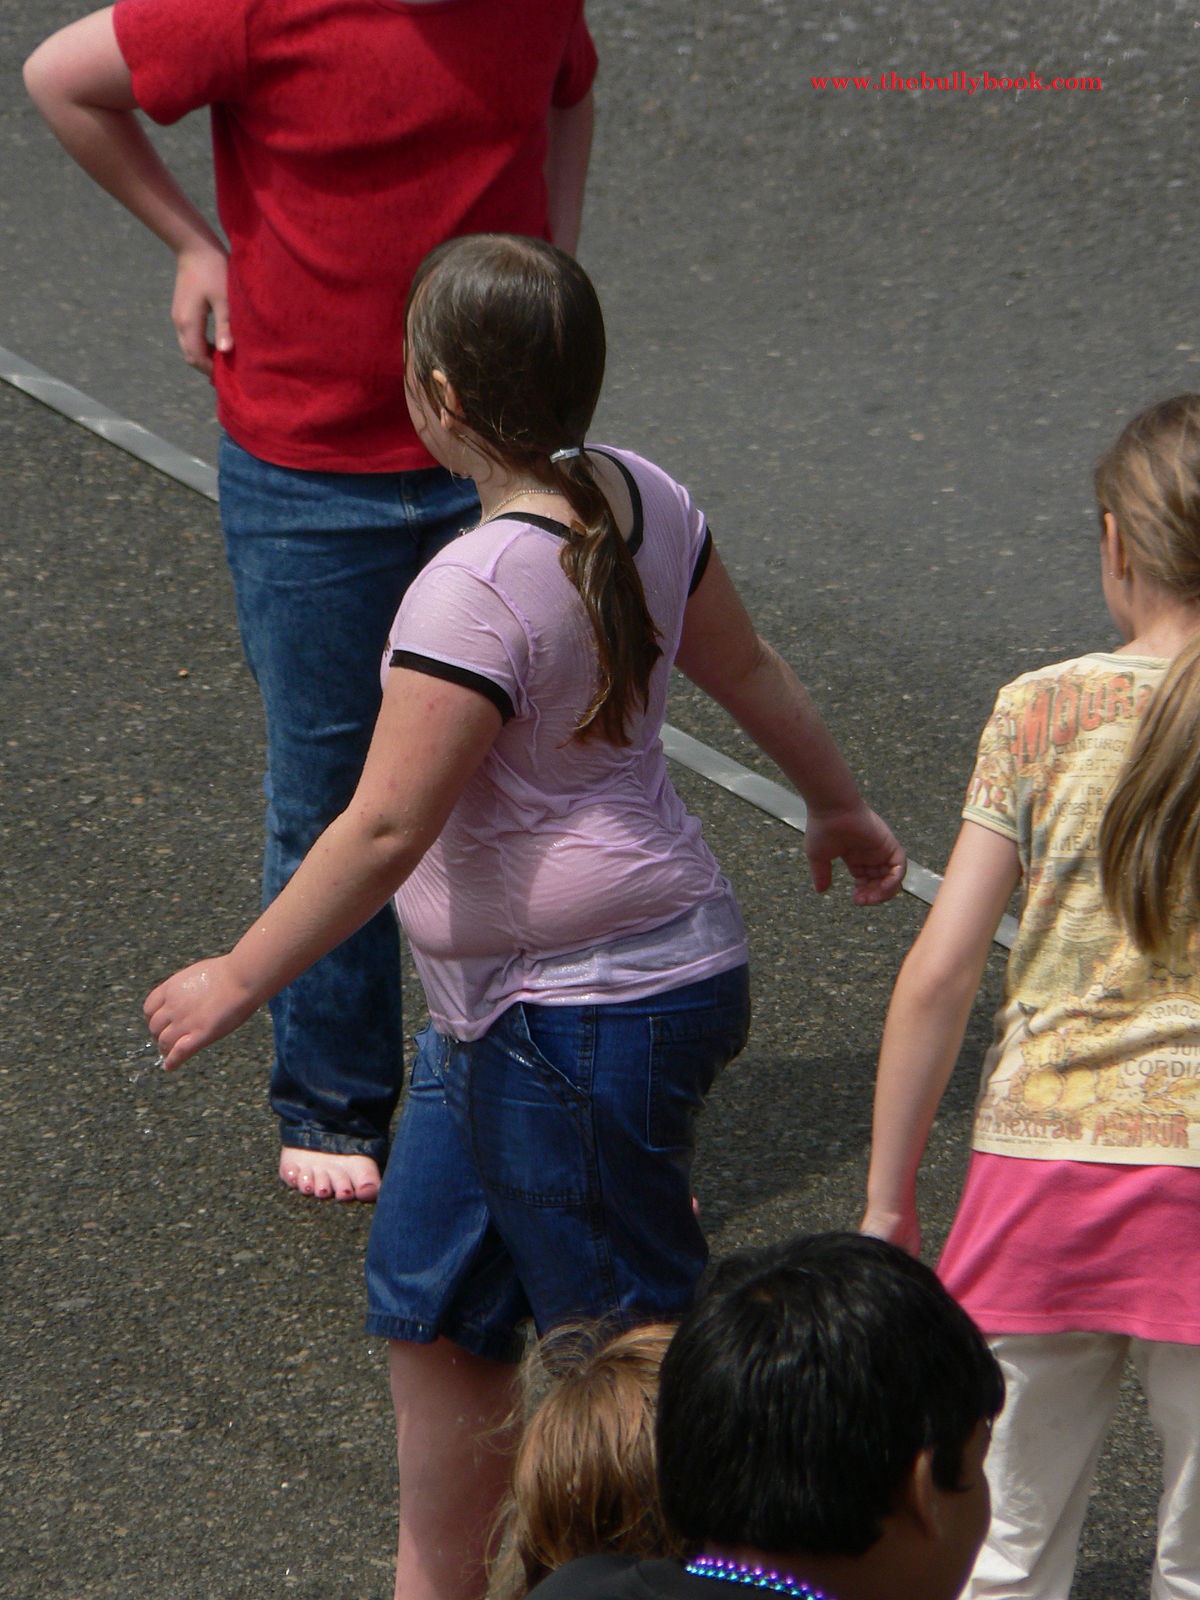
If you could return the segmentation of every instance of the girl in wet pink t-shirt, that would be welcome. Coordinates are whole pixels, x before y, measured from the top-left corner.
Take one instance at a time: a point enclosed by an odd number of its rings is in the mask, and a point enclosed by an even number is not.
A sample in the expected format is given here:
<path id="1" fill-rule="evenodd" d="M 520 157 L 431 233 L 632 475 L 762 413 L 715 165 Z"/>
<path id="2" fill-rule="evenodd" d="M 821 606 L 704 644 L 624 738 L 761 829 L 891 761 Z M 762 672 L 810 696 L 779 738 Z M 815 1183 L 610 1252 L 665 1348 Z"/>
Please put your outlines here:
<path id="1" fill-rule="evenodd" d="M 315 845 L 286 889 L 230 954 L 179 973 L 149 996 L 146 1013 L 170 1069 L 237 1025 L 260 1002 L 396 894 L 427 988 L 433 1022 L 422 1034 L 367 1247 L 368 1331 L 387 1337 L 400 1460 L 398 1597 L 475 1595 L 491 1516 L 508 1468 L 498 1440 L 529 1318 L 541 1332 L 584 1317 L 621 1324 L 674 1318 L 688 1304 L 708 1253 L 690 1198 L 695 1121 L 714 1076 L 743 1046 L 749 1018 L 745 938 L 731 891 L 669 782 L 660 739 L 672 664 L 727 707 L 796 784 L 808 803 L 807 851 L 817 889 L 828 887 L 835 857 L 847 862 L 859 904 L 879 904 L 900 888 L 904 852 L 866 802 L 801 684 L 754 630 L 686 491 L 639 457 L 584 445 L 604 369 L 604 324 L 593 287 L 577 263 L 550 244 L 506 235 L 459 239 L 433 253 L 416 275 L 407 314 L 408 396 L 417 431 L 437 461 L 478 486 L 484 521 L 449 546 L 415 582 L 394 625 L 381 713 L 355 800 Z"/>

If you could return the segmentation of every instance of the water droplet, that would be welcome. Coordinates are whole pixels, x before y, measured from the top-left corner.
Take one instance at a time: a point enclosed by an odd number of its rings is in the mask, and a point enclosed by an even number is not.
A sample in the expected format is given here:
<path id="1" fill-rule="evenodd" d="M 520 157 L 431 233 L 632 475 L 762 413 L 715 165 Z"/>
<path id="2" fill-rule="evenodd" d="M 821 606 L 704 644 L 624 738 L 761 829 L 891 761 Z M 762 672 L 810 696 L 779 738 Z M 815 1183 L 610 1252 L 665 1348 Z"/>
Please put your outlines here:
<path id="1" fill-rule="evenodd" d="M 136 1084 L 150 1068 L 162 1068 L 163 1058 L 154 1039 L 149 1039 L 127 1050 L 122 1058 L 127 1065 L 132 1065 L 134 1070 L 127 1074 L 129 1083 Z M 148 1053 L 153 1053 L 154 1057 L 153 1061 L 147 1059 Z"/>

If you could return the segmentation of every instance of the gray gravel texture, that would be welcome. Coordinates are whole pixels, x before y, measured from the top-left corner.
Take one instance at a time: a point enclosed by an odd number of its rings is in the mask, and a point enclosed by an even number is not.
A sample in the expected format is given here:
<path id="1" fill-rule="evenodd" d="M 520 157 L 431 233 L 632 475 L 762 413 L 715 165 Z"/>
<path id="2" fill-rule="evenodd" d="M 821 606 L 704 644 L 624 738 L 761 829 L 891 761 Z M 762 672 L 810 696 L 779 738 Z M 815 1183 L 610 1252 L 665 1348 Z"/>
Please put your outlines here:
<path id="1" fill-rule="evenodd" d="M 1154 396 L 1195 385 L 1194 167 L 1188 136 L 1195 11 L 1180 5 L 988 5 L 589 0 L 601 56 L 600 119 L 582 251 L 609 311 L 610 378 L 595 436 L 640 448 L 692 484 L 763 631 L 798 665 L 871 795 L 925 866 L 943 865 L 977 736 L 997 684 L 1033 663 L 1112 641 L 1098 586 L 1089 464 L 1126 415 Z M 0 1058 L 0 1159 L 10 1178 L 0 1237 L 6 1296 L 0 1391 L 0 1598 L 16 1600 L 313 1596 L 358 1600 L 390 1594 L 394 1469 L 382 1350 L 360 1337 L 360 1265 L 369 1213 L 305 1203 L 278 1186 L 263 1084 L 270 1032 L 263 1017 L 174 1080 L 162 1079 L 141 1041 L 140 997 L 161 974 L 233 938 L 256 908 L 262 718 L 240 655 L 214 508 L 13 391 L 0 388 L 3 543 Z M 861 1200 L 874 1054 L 891 979 L 922 917 L 911 898 L 869 914 L 807 889 L 800 836 L 686 773 L 678 780 L 742 896 L 752 934 L 757 1017 L 750 1049 L 716 1088 L 704 1126 L 696 1185 L 715 1250 L 856 1220 Z M 159 248 L 69 167 L 23 98 L 16 66 L 43 34 L 76 13 L 60 1 L 0 0 L 0 343 L 209 461 L 217 443 L 207 386 L 178 361 L 168 320 L 170 267 Z M 1085 1532 L 1074 1600 L 1133 1600 L 1147 1591 L 1158 1455 L 1132 1388 L 1107 1445 Z M 927 1157 L 922 1198 L 930 1254 L 945 1234 L 962 1169 L 973 1084 L 1001 971 L 994 960 Z M 982 73 L 1100 76 L 1098 93 L 815 91 L 811 76 Z M 681 685 L 671 719 L 688 732 L 767 770 L 720 714 Z M 208 190 L 206 129 L 196 120 L 163 135 L 171 159 L 198 197 Z"/>

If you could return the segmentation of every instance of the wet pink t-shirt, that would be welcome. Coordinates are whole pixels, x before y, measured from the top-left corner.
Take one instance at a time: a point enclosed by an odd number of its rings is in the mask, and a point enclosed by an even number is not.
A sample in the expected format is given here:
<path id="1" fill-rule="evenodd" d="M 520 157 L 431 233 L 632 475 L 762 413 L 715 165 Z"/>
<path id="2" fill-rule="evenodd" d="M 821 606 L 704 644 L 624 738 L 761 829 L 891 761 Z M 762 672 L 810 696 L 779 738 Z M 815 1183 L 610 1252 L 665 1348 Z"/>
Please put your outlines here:
<path id="1" fill-rule="evenodd" d="M 685 490 L 649 462 L 616 451 L 607 453 L 625 469 L 634 507 L 633 550 L 663 652 L 652 674 L 647 711 L 631 720 L 629 745 L 573 738 L 576 722 L 594 692 L 596 662 L 591 624 L 559 561 L 563 534 L 558 524 L 523 515 L 498 518 L 454 540 L 413 581 L 391 632 L 389 662 L 467 683 L 492 699 L 506 718 L 494 745 L 462 795 L 442 833 L 395 897 L 437 1027 L 458 1038 L 476 1038 L 512 1002 L 588 1003 L 638 998 L 727 970 L 747 959 L 744 932 L 730 887 L 670 781 L 660 739 L 671 663 L 678 648 L 686 601 L 710 548 L 705 521 Z"/>

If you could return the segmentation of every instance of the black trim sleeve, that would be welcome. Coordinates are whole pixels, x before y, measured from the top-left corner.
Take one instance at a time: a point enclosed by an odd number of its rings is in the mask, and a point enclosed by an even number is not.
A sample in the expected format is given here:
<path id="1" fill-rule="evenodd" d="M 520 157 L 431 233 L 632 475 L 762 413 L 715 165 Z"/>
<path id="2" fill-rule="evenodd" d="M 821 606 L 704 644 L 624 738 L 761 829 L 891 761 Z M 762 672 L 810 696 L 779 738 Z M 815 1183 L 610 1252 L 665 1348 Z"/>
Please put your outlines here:
<path id="1" fill-rule="evenodd" d="M 389 660 L 392 667 L 402 667 L 470 689 L 482 695 L 496 707 L 505 723 L 515 717 L 515 709 L 506 691 L 493 681 L 468 669 L 403 649 L 394 649 Z"/>
<path id="2" fill-rule="evenodd" d="M 688 592 L 689 597 L 694 594 L 703 577 L 713 550 L 713 543 L 711 531 L 706 524 L 704 541 L 693 570 Z"/>

